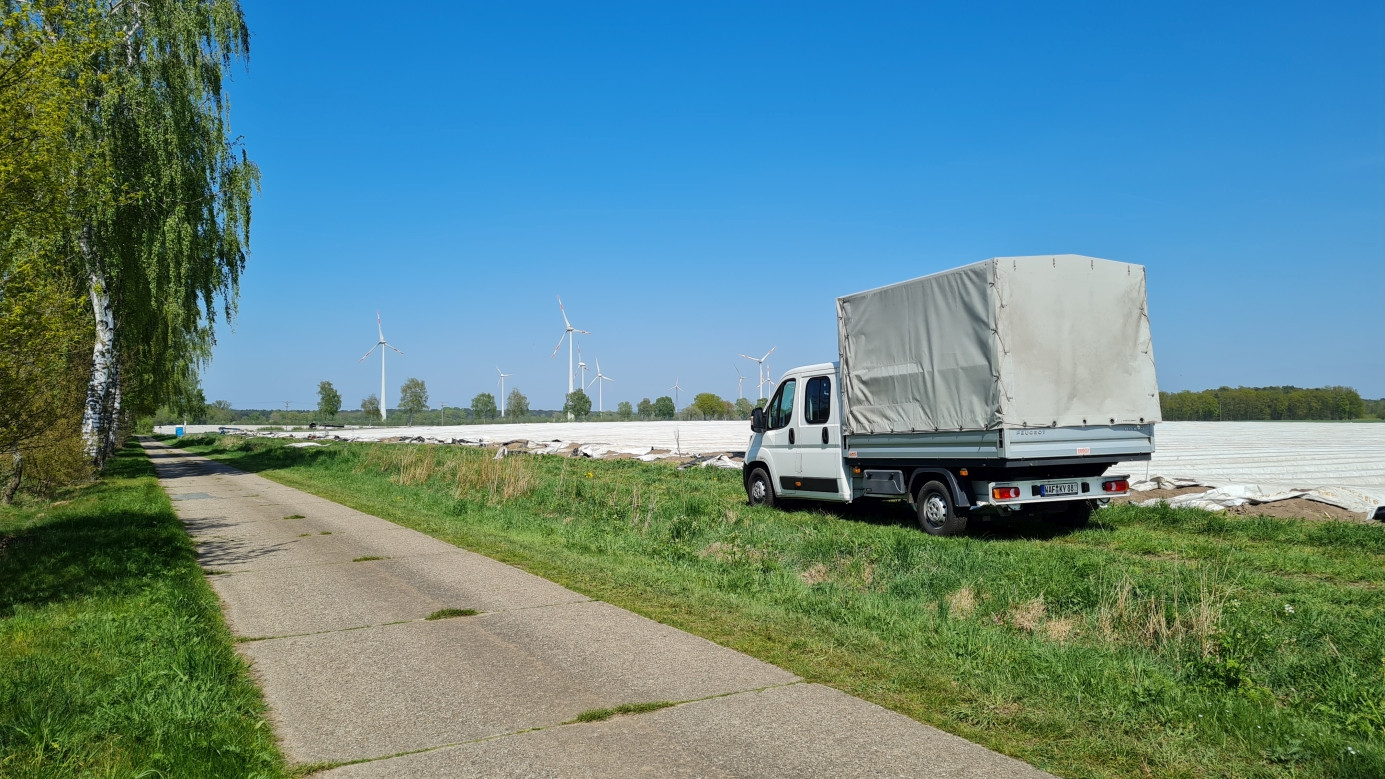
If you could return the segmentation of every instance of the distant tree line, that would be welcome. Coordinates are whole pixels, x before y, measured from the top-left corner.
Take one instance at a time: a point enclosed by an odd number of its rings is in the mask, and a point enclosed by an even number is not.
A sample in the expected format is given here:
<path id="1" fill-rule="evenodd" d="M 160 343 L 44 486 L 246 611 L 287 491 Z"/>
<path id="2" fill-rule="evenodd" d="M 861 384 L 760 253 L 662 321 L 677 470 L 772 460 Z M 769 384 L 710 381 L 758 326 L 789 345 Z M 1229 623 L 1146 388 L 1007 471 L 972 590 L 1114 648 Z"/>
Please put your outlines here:
<path id="1" fill-rule="evenodd" d="M 1268 420 L 1340 420 L 1365 418 L 1368 404 L 1372 404 L 1375 416 L 1379 416 L 1385 401 L 1364 401 L 1354 389 L 1337 386 L 1309 389 L 1287 386 L 1269 387 L 1223 387 L 1213 390 L 1160 393 L 1162 416 L 1165 421 Z"/>

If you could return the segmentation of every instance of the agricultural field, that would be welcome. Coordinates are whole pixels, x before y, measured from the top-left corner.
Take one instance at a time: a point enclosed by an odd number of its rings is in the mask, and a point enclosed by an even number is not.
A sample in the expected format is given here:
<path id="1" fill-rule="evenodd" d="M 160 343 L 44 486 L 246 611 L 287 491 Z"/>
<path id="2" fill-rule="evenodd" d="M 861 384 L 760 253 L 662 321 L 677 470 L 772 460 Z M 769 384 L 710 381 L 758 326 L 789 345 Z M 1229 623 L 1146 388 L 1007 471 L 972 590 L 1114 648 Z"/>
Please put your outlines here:
<path id="1" fill-rule="evenodd" d="M 1252 484 L 1290 488 L 1339 488 L 1353 508 L 1385 505 L 1385 424 L 1312 422 L 1169 422 L 1156 426 L 1156 452 L 1150 461 L 1119 463 L 1110 470 L 1142 480 L 1157 476 L 1194 479 L 1205 485 Z M 284 434 L 300 437 L 322 434 L 355 441 L 393 440 L 402 437 L 495 444 L 517 440 L 587 444 L 595 453 L 639 455 L 652 451 L 697 454 L 744 451 L 749 438 L 748 423 L 743 421 L 661 422 L 536 423 L 439 427 L 384 427 Z M 217 426 L 189 426 L 189 433 L 216 432 Z M 171 435 L 173 427 L 165 426 L 158 431 Z"/>
<path id="2" fill-rule="evenodd" d="M 283 439 L 185 437 L 178 445 L 508 562 L 587 594 L 721 643 L 1065 776 L 1369 777 L 1385 775 L 1385 531 L 1379 524 L 1229 516 L 1192 509 L 1126 506 L 1103 509 L 1090 527 L 1074 532 L 1030 521 L 977 522 L 963 538 L 935 538 L 918 531 L 907 508 L 896 503 L 832 511 L 804 506 L 782 511 L 746 507 L 739 472 L 614 460 L 519 455 L 496 460 L 491 449 L 337 442 L 322 448 L 290 448 Z"/>

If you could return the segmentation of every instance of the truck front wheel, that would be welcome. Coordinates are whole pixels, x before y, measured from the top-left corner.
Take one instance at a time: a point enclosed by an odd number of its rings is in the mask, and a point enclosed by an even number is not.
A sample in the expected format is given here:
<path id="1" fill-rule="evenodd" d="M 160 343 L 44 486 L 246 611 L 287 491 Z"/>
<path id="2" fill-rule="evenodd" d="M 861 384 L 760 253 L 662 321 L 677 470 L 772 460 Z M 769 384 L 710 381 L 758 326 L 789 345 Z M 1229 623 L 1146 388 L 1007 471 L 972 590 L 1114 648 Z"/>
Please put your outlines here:
<path id="1" fill-rule="evenodd" d="M 746 481 L 746 488 L 749 505 L 756 506 L 774 507 L 776 501 L 771 481 L 767 471 L 762 467 L 756 467 L 751 472 Z"/>
<path id="2" fill-rule="evenodd" d="M 954 506 L 946 486 L 936 481 L 931 481 L 924 484 L 917 496 L 916 505 L 918 522 L 923 530 L 931 535 L 940 536 L 950 536 L 962 533 L 966 529 L 967 517 Z"/>

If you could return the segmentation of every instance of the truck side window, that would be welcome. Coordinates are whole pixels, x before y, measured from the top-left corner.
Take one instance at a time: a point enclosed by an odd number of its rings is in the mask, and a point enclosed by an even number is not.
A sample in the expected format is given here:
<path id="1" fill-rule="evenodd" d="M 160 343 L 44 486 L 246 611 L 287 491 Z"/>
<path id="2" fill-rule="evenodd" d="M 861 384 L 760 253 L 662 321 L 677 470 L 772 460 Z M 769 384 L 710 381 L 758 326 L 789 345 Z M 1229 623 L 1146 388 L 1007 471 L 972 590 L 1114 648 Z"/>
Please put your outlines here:
<path id="1" fill-rule="evenodd" d="M 830 418 L 831 402 L 831 385 L 829 377 L 813 377 L 807 381 L 805 389 L 805 424 L 826 424 Z"/>
<path id="2" fill-rule="evenodd" d="M 780 429 L 788 426 L 792 418 L 792 412 L 796 380 L 790 379 L 782 384 L 769 404 L 768 411 L 768 429 Z"/>

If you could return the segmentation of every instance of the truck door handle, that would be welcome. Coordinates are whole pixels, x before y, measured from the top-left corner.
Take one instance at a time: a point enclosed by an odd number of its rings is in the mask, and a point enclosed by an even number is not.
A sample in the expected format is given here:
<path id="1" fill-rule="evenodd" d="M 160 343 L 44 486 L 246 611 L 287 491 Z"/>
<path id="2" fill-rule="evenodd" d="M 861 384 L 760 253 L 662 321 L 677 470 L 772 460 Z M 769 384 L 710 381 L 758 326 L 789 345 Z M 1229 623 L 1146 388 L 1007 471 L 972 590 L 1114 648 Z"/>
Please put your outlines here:
<path id="1" fill-rule="evenodd" d="M 795 431 L 791 428 L 788 434 L 788 440 L 791 445 L 795 443 Z"/>
<path id="2" fill-rule="evenodd" d="M 821 439 L 823 444 L 825 445 L 829 443 L 829 436 L 828 429 L 824 426 L 821 431 Z"/>

